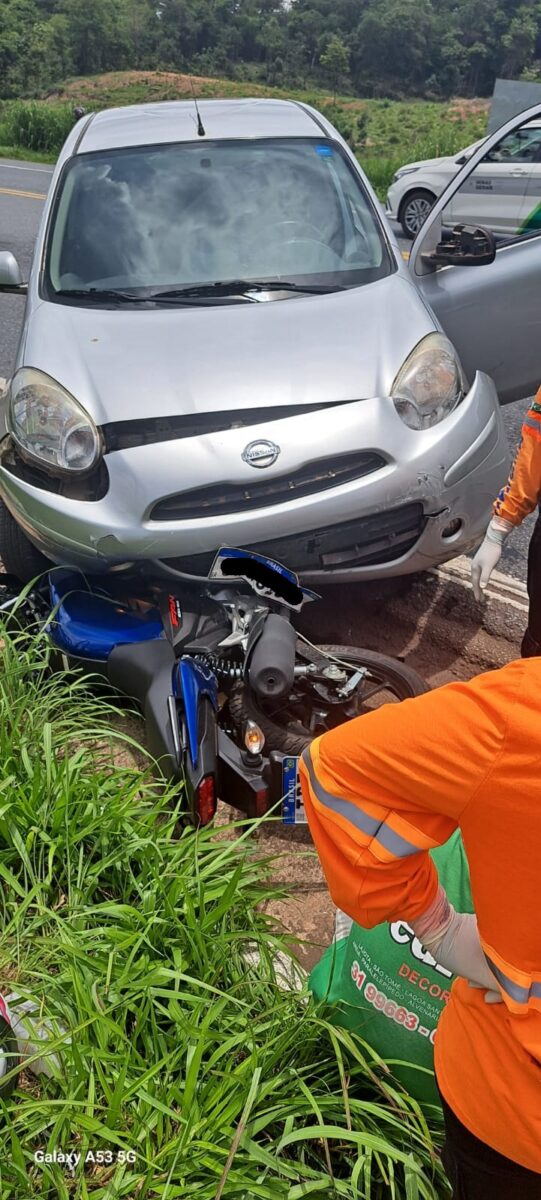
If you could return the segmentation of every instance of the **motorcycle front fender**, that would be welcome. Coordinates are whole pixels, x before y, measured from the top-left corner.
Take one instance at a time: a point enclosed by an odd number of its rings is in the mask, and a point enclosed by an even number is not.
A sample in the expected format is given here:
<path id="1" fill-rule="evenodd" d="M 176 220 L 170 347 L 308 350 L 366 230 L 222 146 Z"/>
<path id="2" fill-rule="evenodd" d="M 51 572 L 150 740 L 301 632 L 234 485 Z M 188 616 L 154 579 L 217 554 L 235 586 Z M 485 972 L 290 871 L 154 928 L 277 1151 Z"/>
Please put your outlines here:
<path id="1" fill-rule="evenodd" d="M 182 779 L 182 749 L 181 737 L 175 705 L 171 703 L 173 691 L 173 673 L 176 665 L 174 651 L 170 643 L 162 638 L 144 643 L 122 644 L 114 647 L 107 660 L 107 676 L 114 688 L 137 701 L 142 711 L 146 726 L 146 738 L 149 750 L 158 763 L 163 775 L 169 779 Z"/>

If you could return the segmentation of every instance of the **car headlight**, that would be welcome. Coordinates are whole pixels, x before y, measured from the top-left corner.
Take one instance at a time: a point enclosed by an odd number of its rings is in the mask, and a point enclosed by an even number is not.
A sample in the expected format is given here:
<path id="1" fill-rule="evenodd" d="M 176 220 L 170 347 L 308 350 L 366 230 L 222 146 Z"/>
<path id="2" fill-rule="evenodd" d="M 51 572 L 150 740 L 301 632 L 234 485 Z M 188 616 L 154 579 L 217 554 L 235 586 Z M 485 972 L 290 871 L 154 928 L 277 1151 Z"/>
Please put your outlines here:
<path id="1" fill-rule="evenodd" d="M 417 171 L 420 169 L 418 166 L 409 166 L 398 169 L 395 173 L 393 177 L 393 183 L 399 179 L 404 176 Z"/>
<path id="2" fill-rule="evenodd" d="M 391 396 L 398 414 L 408 427 L 415 430 L 421 430 L 436 425 L 446 417 L 460 404 L 467 390 L 467 385 L 461 365 L 453 345 L 442 333 L 431 333 L 420 342 L 402 366 L 391 388 Z"/>
<path id="3" fill-rule="evenodd" d="M 14 376 L 9 387 L 8 426 L 22 452 L 51 470 L 64 473 L 87 472 L 95 466 L 103 452 L 100 435 L 92 419 L 71 395 L 56 381 L 41 371 L 30 368 L 21 368 Z"/>

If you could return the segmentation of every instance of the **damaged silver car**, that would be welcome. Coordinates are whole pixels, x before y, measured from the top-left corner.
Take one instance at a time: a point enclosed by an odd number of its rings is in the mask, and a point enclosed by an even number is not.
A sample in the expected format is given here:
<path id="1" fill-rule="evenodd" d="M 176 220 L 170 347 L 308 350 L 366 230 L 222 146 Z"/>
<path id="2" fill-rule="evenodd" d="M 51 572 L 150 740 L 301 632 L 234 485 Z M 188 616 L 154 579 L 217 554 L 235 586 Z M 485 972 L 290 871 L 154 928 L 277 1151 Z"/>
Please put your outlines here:
<path id="1" fill-rule="evenodd" d="M 259 549 L 287 564 L 311 584 L 404 574 L 424 569 L 476 546 L 485 530 L 492 499 L 508 471 L 507 449 L 495 384 L 476 368 L 474 330 L 464 350 L 422 296 L 424 277 L 472 276 L 460 236 L 412 276 L 352 151 L 326 118 L 304 103 L 260 99 L 200 101 L 198 121 L 192 101 L 128 107 L 86 116 L 74 127 L 57 161 L 27 285 L 10 253 L 0 253 L 1 290 L 28 293 L 25 319 L 14 372 L 2 401 L 5 434 L 0 444 L 0 555 L 7 569 L 28 577 L 47 560 L 98 572 L 146 561 L 202 573 L 223 543 Z M 486 270 L 495 250 L 478 236 L 473 253 Z"/>

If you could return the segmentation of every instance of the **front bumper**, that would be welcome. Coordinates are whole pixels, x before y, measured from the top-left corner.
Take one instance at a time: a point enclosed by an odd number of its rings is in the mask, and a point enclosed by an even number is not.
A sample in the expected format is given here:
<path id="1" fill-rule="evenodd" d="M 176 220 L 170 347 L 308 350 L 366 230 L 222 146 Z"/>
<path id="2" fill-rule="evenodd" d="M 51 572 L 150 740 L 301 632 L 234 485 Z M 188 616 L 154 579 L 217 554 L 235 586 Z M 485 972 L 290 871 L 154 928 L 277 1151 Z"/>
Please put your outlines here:
<path id="1" fill-rule="evenodd" d="M 460 407 L 440 425 L 420 433 L 408 429 L 399 418 L 390 398 L 365 400 L 269 423 L 112 452 L 107 457 L 110 485 L 106 496 L 93 502 L 56 496 L 17 477 L 0 464 L 0 494 L 33 543 L 51 559 L 102 573 L 109 565 L 153 559 L 194 562 L 209 557 L 221 544 L 269 547 L 282 545 L 284 561 L 311 583 L 381 578 L 423 570 L 469 550 L 481 540 L 490 516 L 492 502 L 509 472 L 508 448 L 495 389 L 489 377 L 479 373 Z M 249 487 L 262 475 L 241 460 L 246 442 L 269 437 L 282 448 L 277 462 L 265 471 L 265 479 L 284 477 L 325 456 L 350 454 L 353 448 L 378 452 L 385 461 L 378 469 L 334 488 L 282 503 L 190 520 L 153 520 L 154 506 L 165 497 L 206 487 L 215 489 L 218 481 Z M 403 538 L 406 509 L 412 536 Z M 366 545 L 367 520 L 370 524 L 370 546 Z"/>
<path id="2" fill-rule="evenodd" d="M 400 202 L 402 198 L 403 189 L 396 184 L 390 186 L 389 190 L 386 197 L 385 212 L 387 219 L 398 221 L 399 215 Z"/>

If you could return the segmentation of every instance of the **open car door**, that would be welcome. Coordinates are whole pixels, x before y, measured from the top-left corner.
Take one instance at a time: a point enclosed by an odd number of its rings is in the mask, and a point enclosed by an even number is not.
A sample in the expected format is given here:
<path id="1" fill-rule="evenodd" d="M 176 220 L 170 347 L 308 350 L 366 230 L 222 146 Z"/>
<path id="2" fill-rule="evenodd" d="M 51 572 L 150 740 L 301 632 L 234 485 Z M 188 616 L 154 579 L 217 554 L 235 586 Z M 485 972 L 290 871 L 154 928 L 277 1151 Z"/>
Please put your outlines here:
<path id="1" fill-rule="evenodd" d="M 437 200 L 415 240 L 410 257 L 410 270 L 416 285 L 457 350 L 470 381 L 479 369 L 493 377 L 502 404 L 534 394 L 541 382 L 541 104 L 513 118 L 483 142 Z"/>

